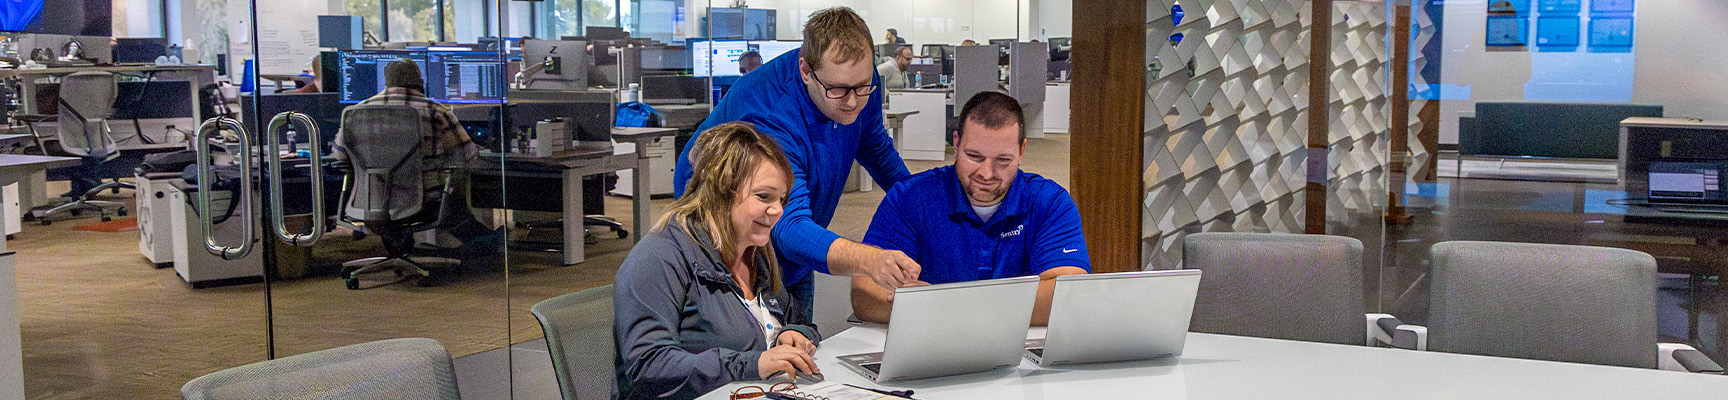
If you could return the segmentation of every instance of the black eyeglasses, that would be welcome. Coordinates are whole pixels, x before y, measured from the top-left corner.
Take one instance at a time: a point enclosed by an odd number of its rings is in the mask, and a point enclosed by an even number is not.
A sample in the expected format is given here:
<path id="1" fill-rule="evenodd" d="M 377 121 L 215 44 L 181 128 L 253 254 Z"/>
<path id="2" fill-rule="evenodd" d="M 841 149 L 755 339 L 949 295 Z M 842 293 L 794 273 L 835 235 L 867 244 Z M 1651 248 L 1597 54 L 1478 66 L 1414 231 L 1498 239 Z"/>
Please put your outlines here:
<path id="1" fill-rule="evenodd" d="M 878 85 L 872 84 L 867 84 L 862 86 L 844 87 L 832 87 L 823 82 L 813 70 L 810 74 L 823 89 L 825 96 L 829 99 L 843 99 L 850 93 L 862 97 L 871 95 L 876 89 Z"/>
<path id="2" fill-rule="evenodd" d="M 730 397 L 731 400 L 751 399 L 765 396 L 769 392 L 779 392 L 789 390 L 797 389 L 797 386 L 792 382 L 781 382 L 772 385 L 765 389 L 761 386 L 752 385 L 739 387 L 733 391 Z"/>

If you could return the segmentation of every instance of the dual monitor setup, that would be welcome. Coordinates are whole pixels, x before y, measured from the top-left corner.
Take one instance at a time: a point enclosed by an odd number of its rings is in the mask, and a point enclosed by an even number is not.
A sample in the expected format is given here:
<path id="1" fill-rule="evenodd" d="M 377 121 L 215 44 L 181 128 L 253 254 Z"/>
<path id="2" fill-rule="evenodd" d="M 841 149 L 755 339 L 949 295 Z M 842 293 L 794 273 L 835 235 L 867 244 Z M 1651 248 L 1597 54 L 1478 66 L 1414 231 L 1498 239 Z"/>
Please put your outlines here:
<path id="1" fill-rule="evenodd" d="M 385 68 L 393 61 L 410 60 L 418 64 L 425 85 L 423 92 L 430 98 L 442 103 L 503 104 L 506 92 L 505 62 L 500 53 L 488 51 L 373 50 L 343 50 L 338 53 L 338 74 L 340 102 L 350 104 L 357 103 L 381 92 L 386 87 Z"/>
<path id="2" fill-rule="evenodd" d="M 740 56 L 750 51 L 757 51 L 761 56 L 764 63 L 768 62 L 785 53 L 798 49 L 802 46 L 802 41 L 754 40 L 691 40 L 689 44 L 690 65 L 694 76 L 700 77 L 715 76 L 742 76 L 740 68 Z"/>

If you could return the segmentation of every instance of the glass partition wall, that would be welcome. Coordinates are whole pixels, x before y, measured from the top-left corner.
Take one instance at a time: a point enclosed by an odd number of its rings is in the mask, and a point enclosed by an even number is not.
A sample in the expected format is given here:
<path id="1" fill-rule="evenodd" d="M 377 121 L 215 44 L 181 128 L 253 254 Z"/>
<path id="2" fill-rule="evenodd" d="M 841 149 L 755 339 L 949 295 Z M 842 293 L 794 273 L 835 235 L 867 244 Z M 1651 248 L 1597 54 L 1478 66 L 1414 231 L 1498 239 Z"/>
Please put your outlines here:
<path id="1" fill-rule="evenodd" d="M 1382 275 L 1386 309 L 1413 323 L 1428 323 L 1430 298 L 1429 247 L 1438 242 L 1464 240 L 1579 245 L 1629 249 L 1648 253 L 1657 260 L 1656 323 L 1660 342 L 1691 344 L 1719 363 L 1728 358 L 1720 280 L 1725 252 L 1720 215 L 1724 203 L 1705 189 L 1721 157 L 1720 146 L 1698 146 L 1699 140 L 1719 140 L 1728 113 L 1719 96 L 1726 88 L 1720 79 L 1704 78 L 1694 66 L 1721 64 L 1722 43 L 1695 40 L 1701 29 L 1722 31 L 1704 15 L 1722 10 L 1721 4 L 1697 1 L 1642 1 L 1510 2 L 1501 7 L 1423 0 L 1411 4 L 1409 29 L 1399 35 L 1410 44 L 1408 147 L 1391 155 L 1404 166 L 1390 181 L 1395 193 L 1387 234 Z M 1665 170 L 1694 185 L 1669 194 L 1658 187 Z M 1693 126 L 1691 141 L 1675 140 L 1673 123 Z M 1624 118 L 1659 116 L 1668 119 L 1625 122 L 1634 128 L 1621 129 Z"/>
<path id="2" fill-rule="evenodd" d="M 233 46 L 234 58 L 254 60 L 256 71 L 254 91 L 238 117 L 250 130 L 256 150 L 266 158 L 281 158 L 285 172 L 260 175 L 260 193 L 281 192 L 289 201 L 263 201 L 259 245 L 264 261 L 270 356 L 277 358 L 377 340 L 414 337 L 437 339 L 455 359 L 465 396 L 494 392 L 508 384 L 508 355 L 498 350 L 511 344 L 504 228 L 491 210 L 506 197 L 497 137 L 508 129 L 500 116 L 510 79 L 505 49 L 478 46 L 477 37 L 459 38 L 454 21 L 503 16 L 495 10 L 459 6 L 457 1 L 381 0 L 371 2 L 349 1 L 346 10 L 319 10 L 326 2 L 254 1 L 250 6 L 257 23 L 244 45 Z M 375 37 L 380 43 L 317 40 L 321 38 L 348 39 L 320 31 L 320 26 L 350 23 L 346 17 L 334 22 L 320 19 L 346 11 L 366 28 L 358 37 Z M 302 235 L 296 245 L 277 238 L 276 230 Z M 413 263 L 371 259 L 412 256 Z M 276 83 L 264 78 L 301 76 Z M 324 154 L 314 165 L 306 156 Z M 381 14 L 385 24 L 372 26 Z"/>
<path id="3" fill-rule="evenodd" d="M 925 57 L 923 45 L 998 40 L 1021 42 L 1067 36 L 1066 28 L 1033 29 L 1028 6 L 1011 1 L 923 2 L 902 1 L 754 2 L 741 11 L 732 4 L 680 1 L 313 0 L 253 1 L 201 0 L 171 11 L 170 40 L 187 48 L 186 62 L 204 65 L 200 83 L 228 82 L 239 87 L 214 105 L 230 122 L 215 122 L 177 142 L 211 142 L 194 157 L 210 159 L 211 176 L 228 172 L 240 190 L 209 189 L 212 206 L 200 204 L 196 182 L 160 191 L 188 216 L 182 227 L 196 232 L 210 215 L 215 245 L 235 260 L 214 255 L 190 235 L 188 272 L 155 269 L 129 252 L 138 236 L 61 239 L 62 232 L 28 230 L 12 243 L 21 265 L 52 264 L 68 253 L 88 255 L 111 285 L 63 277 L 84 273 L 19 267 L 27 397 L 173 397 L 182 384 L 199 376 L 243 364 L 383 339 L 423 336 L 441 341 L 454 358 L 464 396 L 545 398 L 558 393 L 540 328 L 529 307 L 549 298 L 611 283 L 617 268 L 642 233 L 634 222 L 651 220 L 670 203 L 671 158 L 736 79 L 734 53 L 712 53 L 724 42 L 742 40 L 751 51 L 785 51 L 799 46 L 803 19 L 816 9 L 851 6 L 867 19 L 875 45 L 891 27 Z M 397 81 L 391 61 L 414 60 L 419 92 L 451 111 L 452 123 L 417 130 L 460 129 L 477 145 L 475 156 L 419 179 L 448 180 L 448 192 L 391 186 L 391 193 L 435 197 L 455 205 L 434 213 L 449 219 L 470 214 L 490 238 L 391 230 L 393 219 L 369 222 L 354 201 L 370 178 L 356 171 L 352 152 L 393 143 L 365 142 L 366 133 L 419 137 L 389 124 L 352 123 Z M 631 170 L 580 170 L 571 181 L 557 164 L 526 160 L 546 119 L 611 120 L 616 102 L 648 99 L 678 133 L 642 148 L 615 142 L 611 160 L 633 160 L 635 151 L 650 153 L 648 190 L 637 192 Z M 1029 144 L 1027 169 L 1067 184 L 1067 135 L 1053 130 Z M 944 142 L 951 98 L 925 121 L 907 121 L 934 143 L 934 157 L 907 161 L 914 172 L 952 163 Z M 422 259 L 428 277 L 406 269 L 361 274 L 350 289 L 351 262 L 405 254 L 456 259 L 458 267 Z M 547 78 L 539 40 L 582 41 L 575 54 L 561 57 L 562 77 Z M 847 194 L 841 215 L 869 215 L 883 194 L 880 189 Z M 862 238 L 868 218 L 839 218 L 831 228 L 852 239 Z M 321 26 L 357 24 L 354 36 L 321 38 Z M 337 133 L 347 128 L 351 136 L 344 157 L 335 156 Z M 615 31 L 619 27 L 641 42 L 606 42 Z M 586 78 L 584 85 L 545 87 L 548 81 L 576 81 L 574 71 Z M 571 260 L 569 234 L 585 245 L 578 260 Z M 649 213 L 637 216 L 632 200 L 649 196 Z M 132 206 L 158 193 L 140 189 Z M 602 111 L 571 117 L 595 104 L 608 106 Z M 692 52 L 704 44 L 714 59 Z M 241 271 L 212 278 L 208 271 Z M 112 318 L 85 318 L 106 311 Z"/>
<path id="4" fill-rule="evenodd" d="M 1317 20 L 1310 1 L 1257 1 L 1153 0 L 1148 2 L 1145 105 L 1143 264 L 1146 269 L 1183 268 L 1185 237 L 1200 232 L 1324 233 L 1357 239 L 1363 244 L 1361 282 L 1335 282 L 1338 287 L 1362 286 L 1364 311 L 1380 311 L 1380 261 L 1387 195 L 1390 95 L 1389 7 L 1382 1 L 1331 1 L 1330 19 Z M 1327 24 L 1327 42 L 1313 40 L 1316 24 Z M 1325 45 L 1325 59 L 1312 59 L 1310 48 Z M 1310 74 L 1314 68 L 1325 68 L 1320 75 Z M 1308 215 L 1322 211 L 1323 219 Z"/>

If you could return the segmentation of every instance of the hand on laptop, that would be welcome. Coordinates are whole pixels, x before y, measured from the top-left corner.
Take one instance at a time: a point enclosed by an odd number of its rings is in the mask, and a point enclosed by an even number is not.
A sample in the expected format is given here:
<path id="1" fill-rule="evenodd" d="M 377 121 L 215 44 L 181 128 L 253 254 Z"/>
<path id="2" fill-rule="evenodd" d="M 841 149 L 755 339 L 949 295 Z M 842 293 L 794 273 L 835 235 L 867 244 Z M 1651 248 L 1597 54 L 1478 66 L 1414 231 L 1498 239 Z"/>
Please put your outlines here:
<path id="1" fill-rule="evenodd" d="M 902 252 L 893 250 L 886 250 L 865 244 L 853 242 L 843 239 L 837 239 L 830 248 L 829 260 L 831 271 L 836 275 L 868 277 L 888 292 L 891 301 L 893 289 L 906 286 L 912 282 L 917 281 L 921 271 L 920 265 Z"/>
<path id="2" fill-rule="evenodd" d="M 778 345 L 764 352 L 759 356 L 758 365 L 759 377 L 765 380 L 777 373 L 784 373 L 788 376 L 797 376 L 801 372 L 807 373 L 817 372 L 812 354 L 804 351 L 794 346 Z"/>
<path id="3" fill-rule="evenodd" d="M 776 341 L 775 347 L 786 346 L 791 346 L 813 356 L 816 350 L 814 343 L 798 331 L 786 330 L 781 332 Z"/>

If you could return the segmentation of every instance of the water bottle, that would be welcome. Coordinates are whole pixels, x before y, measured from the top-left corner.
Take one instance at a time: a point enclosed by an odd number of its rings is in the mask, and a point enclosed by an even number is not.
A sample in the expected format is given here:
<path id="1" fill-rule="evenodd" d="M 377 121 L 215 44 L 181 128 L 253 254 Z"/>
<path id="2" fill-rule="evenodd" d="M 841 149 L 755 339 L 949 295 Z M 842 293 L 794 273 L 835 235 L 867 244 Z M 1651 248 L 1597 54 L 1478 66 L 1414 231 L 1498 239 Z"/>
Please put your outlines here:
<path id="1" fill-rule="evenodd" d="M 630 83 L 625 91 L 621 92 L 619 102 L 620 104 L 640 101 L 639 99 L 640 87 L 639 83 Z"/>
<path id="2" fill-rule="evenodd" d="M 914 81 L 913 88 L 920 88 L 923 86 L 922 81 L 923 72 L 918 72 L 914 74 Z"/>
<path id="3" fill-rule="evenodd" d="M 287 131 L 286 130 L 287 150 L 293 153 L 297 148 L 297 131 L 291 129 Z M 279 151 L 282 149 L 278 149 Z"/>

